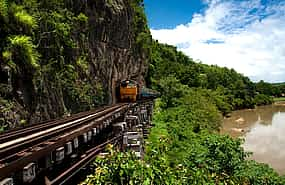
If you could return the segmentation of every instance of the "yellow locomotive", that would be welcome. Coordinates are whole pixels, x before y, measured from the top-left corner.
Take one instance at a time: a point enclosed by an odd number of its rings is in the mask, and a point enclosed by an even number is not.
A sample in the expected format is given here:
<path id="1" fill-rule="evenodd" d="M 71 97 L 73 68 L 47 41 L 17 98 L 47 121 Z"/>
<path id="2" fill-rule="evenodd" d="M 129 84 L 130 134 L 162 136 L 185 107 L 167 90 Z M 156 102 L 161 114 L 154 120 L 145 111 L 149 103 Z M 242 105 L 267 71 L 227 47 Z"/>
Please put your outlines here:
<path id="1" fill-rule="evenodd" d="M 139 85 L 136 81 L 130 80 L 124 80 L 120 82 L 119 89 L 119 98 L 121 102 L 134 102 L 138 100 L 149 99 L 154 99 L 159 96 L 160 96 L 160 93 L 154 90 L 147 88 L 143 86 L 139 86 Z"/>
<path id="2" fill-rule="evenodd" d="M 125 81 L 121 81 L 120 86 L 120 100 L 123 102 L 129 101 L 134 102 L 136 101 L 138 93 L 138 85 L 135 81 L 131 80 L 123 80 Z"/>

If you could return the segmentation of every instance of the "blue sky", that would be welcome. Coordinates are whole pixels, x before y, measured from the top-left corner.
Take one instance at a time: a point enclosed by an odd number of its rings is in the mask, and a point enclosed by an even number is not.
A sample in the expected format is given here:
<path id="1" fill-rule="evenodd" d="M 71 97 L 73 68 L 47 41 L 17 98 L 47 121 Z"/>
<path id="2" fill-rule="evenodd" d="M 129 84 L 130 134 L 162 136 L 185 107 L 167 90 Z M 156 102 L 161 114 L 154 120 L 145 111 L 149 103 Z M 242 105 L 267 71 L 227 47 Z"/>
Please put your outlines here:
<path id="1" fill-rule="evenodd" d="M 154 0 L 145 0 L 146 13 L 147 13 L 149 24 L 150 27 L 155 29 L 166 28 L 174 28 L 178 25 L 181 24 L 185 24 L 191 21 L 191 16 L 192 14 L 200 12 L 205 8 L 206 4 L 204 3 L 200 0 L 167 0 L 160 1 Z"/>
<path id="2" fill-rule="evenodd" d="M 145 7 L 153 38 L 158 40 L 163 43 L 167 43 L 175 46 L 193 59 L 201 61 L 207 64 L 215 64 L 232 68 L 249 77 L 254 81 L 264 80 L 270 82 L 278 82 L 285 81 L 285 0 L 185 0 L 167 0 L 161 1 L 149 0 L 145 0 Z"/>

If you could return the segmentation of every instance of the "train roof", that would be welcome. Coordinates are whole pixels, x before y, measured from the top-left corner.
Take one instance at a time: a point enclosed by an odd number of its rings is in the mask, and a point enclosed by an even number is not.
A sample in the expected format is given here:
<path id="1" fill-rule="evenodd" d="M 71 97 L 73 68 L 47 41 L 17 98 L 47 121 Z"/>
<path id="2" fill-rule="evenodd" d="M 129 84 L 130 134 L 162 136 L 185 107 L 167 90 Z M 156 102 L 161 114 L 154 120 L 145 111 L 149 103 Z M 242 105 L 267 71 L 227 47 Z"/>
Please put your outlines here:
<path id="1" fill-rule="evenodd" d="M 137 82 L 133 80 L 122 80 L 121 83 L 135 84 L 137 84 Z"/>

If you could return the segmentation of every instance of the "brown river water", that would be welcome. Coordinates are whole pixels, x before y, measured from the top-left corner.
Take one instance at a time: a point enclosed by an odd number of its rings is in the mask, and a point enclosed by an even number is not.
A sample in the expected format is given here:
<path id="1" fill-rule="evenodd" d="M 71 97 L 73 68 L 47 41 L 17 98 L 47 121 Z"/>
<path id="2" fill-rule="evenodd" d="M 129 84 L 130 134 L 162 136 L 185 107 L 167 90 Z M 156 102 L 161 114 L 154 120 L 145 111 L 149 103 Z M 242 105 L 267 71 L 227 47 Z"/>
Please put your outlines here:
<path id="1" fill-rule="evenodd" d="M 278 104 L 266 106 L 261 106 L 255 109 L 241 110 L 232 112 L 231 117 L 224 119 L 223 124 L 221 131 L 222 134 L 228 134 L 234 137 L 240 137 L 245 139 L 243 146 L 246 151 L 254 152 L 250 158 L 260 162 L 269 164 L 274 169 L 281 174 L 285 174 L 285 102 L 283 102 Z"/>

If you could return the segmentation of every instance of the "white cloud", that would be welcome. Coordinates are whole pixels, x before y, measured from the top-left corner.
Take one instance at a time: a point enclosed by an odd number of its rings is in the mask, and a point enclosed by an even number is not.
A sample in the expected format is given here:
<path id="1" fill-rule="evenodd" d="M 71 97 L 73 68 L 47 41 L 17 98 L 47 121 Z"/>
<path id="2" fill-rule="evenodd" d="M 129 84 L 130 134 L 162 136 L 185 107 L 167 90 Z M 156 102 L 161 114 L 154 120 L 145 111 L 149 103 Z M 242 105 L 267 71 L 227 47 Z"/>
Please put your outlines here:
<path id="1" fill-rule="evenodd" d="M 263 80 L 271 82 L 285 81 L 285 2 L 278 2 L 264 5 L 258 0 L 244 1 L 224 0 L 205 0 L 204 2 L 208 3 L 208 7 L 203 14 L 197 14 L 193 15 L 191 23 L 180 25 L 173 29 L 169 29 L 151 30 L 153 38 L 158 40 L 163 43 L 167 43 L 176 46 L 190 57 L 208 64 L 215 64 L 232 68 L 248 76 L 253 80 Z"/>

